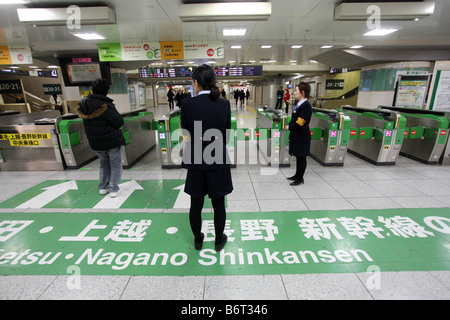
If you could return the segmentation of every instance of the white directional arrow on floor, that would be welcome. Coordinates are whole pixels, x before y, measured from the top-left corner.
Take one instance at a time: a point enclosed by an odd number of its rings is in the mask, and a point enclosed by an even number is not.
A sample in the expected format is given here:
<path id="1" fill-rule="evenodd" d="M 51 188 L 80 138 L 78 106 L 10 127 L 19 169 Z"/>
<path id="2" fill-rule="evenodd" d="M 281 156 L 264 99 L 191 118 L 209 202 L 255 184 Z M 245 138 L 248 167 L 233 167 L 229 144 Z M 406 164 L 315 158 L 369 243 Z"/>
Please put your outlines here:
<path id="1" fill-rule="evenodd" d="M 117 197 L 111 198 L 109 194 L 105 195 L 105 196 L 93 209 L 116 209 L 120 207 L 128 198 L 135 190 L 143 190 L 143 187 L 138 184 L 135 180 L 132 180 L 124 183 L 120 184 L 119 183 L 120 191 Z"/>
<path id="2" fill-rule="evenodd" d="M 15 208 L 41 208 L 52 201 L 59 197 L 69 190 L 78 190 L 76 182 L 72 180 L 73 181 L 66 182 L 56 185 L 41 189 L 46 191 L 33 198 L 18 206 Z"/>
<path id="3" fill-rule="evenodd" d="M 190 208 L 190 196 L 186 193 L 184 192 L 184 188 L 185 184 L 183 184 L 173 189 L 174 190 L 180 190 L 179 194 L 178 194 L 177 198 L 173 207 L 174 209 L 181 208 Z"/>

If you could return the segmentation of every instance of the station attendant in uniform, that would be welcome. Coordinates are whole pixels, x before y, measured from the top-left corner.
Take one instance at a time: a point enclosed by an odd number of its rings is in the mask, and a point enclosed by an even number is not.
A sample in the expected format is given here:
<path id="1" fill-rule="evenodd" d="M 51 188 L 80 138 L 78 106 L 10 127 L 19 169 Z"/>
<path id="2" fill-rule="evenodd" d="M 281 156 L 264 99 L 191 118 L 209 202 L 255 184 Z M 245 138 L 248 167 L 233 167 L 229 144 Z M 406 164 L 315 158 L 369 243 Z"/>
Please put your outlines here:
<path id="1" fill-rule="evenodd" d="M 310 151 L 311 135 L 309 125 L 312 114 L 312 107 L 308 100 L 310 95 L 310 85 L 304 82 L 297 85 L 294 94 L 295 99 L 299 101 L 293 109 L 291 121 L 285 128 L 286 130 L 290 130 L 289 145 L 289 154 L 296 157 L 296 170 L 295 174 L 287 179 L 294 181 L 289 185 L 296 186 L 304 183 L 303 176 L 305 172 L 307 164 L 306 160 L 306 156 L 308 156 Z"/>
<path id="2" fill-rule="evenodd" d="M 203 243 L 204 235 L 201 231 L 202 222 L 201 213 L 204 202 L 204 197 L 208 194 L 212 202 L 214 213 L 215 243 L 215 250 L 220 251 L 228 240 L 224 231 L 226 218 L 225 205 L 225 196 L 233 191 L 231 175 L 231 165 L 226 146 L 228 141 L 231 124 L 231 111 L 229 101 L 220 97 L 220 92 L 216 85 L 214 71 L 209 65 L 201 65 L 192 73 L 194 93 L 198 95 L 181 101 L 181 126 L 183 130 L 183 138 L 186 143 L 183 155 L 182 167 L 188 169 L 184 191 L 190 195 L 191 201 L 189 216 L 190 223 L 194 238 L 195 249 L 201 250 Z"/>

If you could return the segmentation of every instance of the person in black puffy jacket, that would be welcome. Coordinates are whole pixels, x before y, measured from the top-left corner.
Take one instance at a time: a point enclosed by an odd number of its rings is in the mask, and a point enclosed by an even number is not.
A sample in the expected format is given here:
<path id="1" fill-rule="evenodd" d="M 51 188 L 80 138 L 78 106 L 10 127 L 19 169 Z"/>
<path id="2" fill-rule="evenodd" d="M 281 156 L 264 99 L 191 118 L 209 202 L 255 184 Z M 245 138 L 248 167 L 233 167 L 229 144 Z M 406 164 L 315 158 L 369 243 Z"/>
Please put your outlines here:
<path id="1" fill-rule="evenodd" d="M 90 146 L 96 153 L 100 159 L 99 184 L 100 194 L 105 194 L 109 193 L 111 197 L 116 197 L 120 190 L 119 185 L 122 175 L 122 147 L 126 143 L 121 128 L 124 124 L 124 120 L 115 107 L 113 100 L 106 96 L 110 87 L 107 81 L 103 79 L 96 79 L 92 85 L 92 93 L 86 98 L 82 100 L 76 110 L 78 114 L 83 120 L 85 130 Z"/>

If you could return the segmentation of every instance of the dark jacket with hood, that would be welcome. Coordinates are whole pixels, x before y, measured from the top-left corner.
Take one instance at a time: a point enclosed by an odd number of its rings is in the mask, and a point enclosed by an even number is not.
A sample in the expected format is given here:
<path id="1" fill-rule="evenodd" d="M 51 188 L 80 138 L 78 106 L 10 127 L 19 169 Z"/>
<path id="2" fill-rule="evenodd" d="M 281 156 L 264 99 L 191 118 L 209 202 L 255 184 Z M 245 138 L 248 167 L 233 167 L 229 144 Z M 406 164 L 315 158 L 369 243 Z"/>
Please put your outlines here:
<path id="1" fill-rule="evenodd" d="M 119 128 L 124 124 L 124 120 L 115 107 L 112 100 L 106 96 L 98 94 L 90 94 L 87 98 L 83 99 L 80 104 L 76 109 L 77 113 L 83 120 L 85 130 L 90 146 L 94 150 L 103 151 L 119 147 L 125 144 L 125 140 L 122 132 Z"/>

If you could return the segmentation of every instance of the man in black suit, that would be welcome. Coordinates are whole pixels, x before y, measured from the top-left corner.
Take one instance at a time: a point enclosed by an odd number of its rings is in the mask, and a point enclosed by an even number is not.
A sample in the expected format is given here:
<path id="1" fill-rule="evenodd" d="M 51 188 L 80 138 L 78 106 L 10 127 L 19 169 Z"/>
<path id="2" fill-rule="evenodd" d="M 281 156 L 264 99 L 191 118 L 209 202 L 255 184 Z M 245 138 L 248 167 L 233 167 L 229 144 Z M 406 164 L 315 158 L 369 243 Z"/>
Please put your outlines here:
<path id="1" fill-rule="evenodd" d="M 200 250 L 203 244 L 204 235 L 201 231 L 201 213 L 204 201 L 204 197 L 208 194 L 212 201 L 214 212 L 215 240 L 215 251 L 220 251 L 227 241 L 227 237 L 224 233 L 226 216 L 225 207 L 225 196 L 233 191 L 231 176 L 231 164 L 226 148 L 231 126 L 231 112 L 229 100 L 219 98 L 220 92 L 215 83 L 215 76 L 214 71 L 208 64 L 197 67 L 192 75 L 194 91 L 197 95 L 193 98 L 181 100 L 181 126 L 183 130 L 183 137 L 186 144 L 183 156 L 182 167 L 188 169 L 184 191 L 191 196 L 191 204 L 189 217 L 192 231 L 194 235 L 195 249 Z"/>

